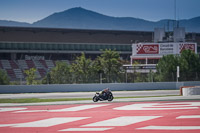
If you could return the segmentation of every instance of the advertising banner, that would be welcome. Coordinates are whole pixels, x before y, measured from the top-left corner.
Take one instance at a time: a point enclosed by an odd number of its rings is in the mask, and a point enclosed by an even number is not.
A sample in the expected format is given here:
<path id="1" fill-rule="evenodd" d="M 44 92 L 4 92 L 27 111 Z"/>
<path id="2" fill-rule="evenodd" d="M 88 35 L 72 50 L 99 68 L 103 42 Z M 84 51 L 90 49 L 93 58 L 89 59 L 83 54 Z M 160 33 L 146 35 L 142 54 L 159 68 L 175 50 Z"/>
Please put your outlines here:
<path id="1" fill-rule="evenodd" d="M 179 45 L 179 53 L 180 53 L 184 50 L 188 50 L 189 49 L 194 52 L 195 52 L 195 44 L 193 43 L 182 43 L 180 44 Z"/>
<path id="2" fill-rule="evenodd" d="M 175 49 L 174 45 L 175 47 L 175 45 L 170 43 L 166 43 L 164 44 L 160 44 L 160 49 L 159 54 L 165 54 L 163 55 L 169 54 L 173 54 Z"/>
<path id="3" fill-rule="evenodd" d="M 145 56 L 149 55 L 154 56 L 154 55 L 156 56 L 160 56 L 172 54 L 180 54 L 183 50 L 187 50 L 189 49 L 195 52 L 196 54 L 197 52 L 197 45 L 196 43 L 184 42 L 177 43 L 173 42 L 170 42 L 166 43 L 145 43 L 133 44 L 132 47 L 132 55 Z"/>
<path id="4" fill-rule="evenodd" d="M 137 54 L 158 54 L 159 52 L 159 45 L 157 44 L 153 44 L 149 45 L 145 44 L 144 45 L 140 44 L 138 45 L 137 46 Z"/>

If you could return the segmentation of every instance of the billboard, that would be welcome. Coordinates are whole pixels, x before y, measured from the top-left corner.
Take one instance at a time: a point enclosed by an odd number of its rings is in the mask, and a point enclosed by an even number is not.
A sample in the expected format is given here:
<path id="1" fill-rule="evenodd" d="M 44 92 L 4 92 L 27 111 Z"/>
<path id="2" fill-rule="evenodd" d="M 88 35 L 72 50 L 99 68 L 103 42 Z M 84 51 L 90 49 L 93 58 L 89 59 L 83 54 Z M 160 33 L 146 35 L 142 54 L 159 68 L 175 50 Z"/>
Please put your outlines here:
<path id="1" fill-rule="evenodd" d="M 132 47 L 132 56 L 143 56 L 147 55 L 145 56 L 151 55 L 151 56 L 155 55 L 160 56 L 171 54 L 180 54 L 183 50 L 187 50 L 189 49 L 195 52 L 196 54 L 197 52 L 197 44 L 195 43 L 182 42 L 178 43 L 171 42 L 167 43 L 143 43 L 133 44 Z"/>
<path id="2" fill-rule="evenodd" d="M 189 49 L 194 52 L 196 51 L 196 48 L 194 47 L 196 47 L 194 43 L 181 43 L 183 44 L 179 44 L 179 50 L 180 54 L 183 50 L 188 50 Z"/>
<path id="3" fill-rule="evenodd" d="M 159 52 L 159 45 L 157 44 L 148 44 L 150 45 L 146 44 L 142 45 L 143 44 L 139 44 L 138 46 L 137 44 L 137 54 L 158 54 Z"/>
<path id="4" fill-rule="evenodd" d="M 161 44 L 158 45 L 160 45 L 159 54 L 164 54 L 162 55 L 169 54 L 174 54 L 175 49 L 174 44 L 168 43 L 165 44 L 165 43 Z"/>

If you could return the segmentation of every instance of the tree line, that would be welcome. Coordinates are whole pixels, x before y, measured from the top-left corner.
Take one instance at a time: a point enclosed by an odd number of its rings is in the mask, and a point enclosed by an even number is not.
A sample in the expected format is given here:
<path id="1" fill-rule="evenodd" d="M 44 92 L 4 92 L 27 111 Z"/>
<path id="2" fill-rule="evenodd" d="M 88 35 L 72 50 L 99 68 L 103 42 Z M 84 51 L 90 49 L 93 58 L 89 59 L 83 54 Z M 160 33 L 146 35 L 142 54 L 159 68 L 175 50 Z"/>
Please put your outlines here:
<path id="1" fill-rule="evenodd" d="M 34 68 L 25 71 L 26 75 L 27 75 L 26 80 L 27 84 L 72 84 L 77 83 L 75 84 L 82 83 L 101 83 L 99 82 L 105 83 L 120 82 L 122 79 L 120 73 L 123 73 L 122 64 L 123 64 L 121 59 L 119 53 L 114 50 L 109 49 L 101 52 L 103 53 L 94 60 L 89 59 L 91 58 L 86 58 L 85 54 L 83 53 L 78 57 L 75 60 L 72 64 L 67 64 L 66 62 L 58 61 L 56 63 L 55 67 L 51 69 L 41 81 L 37 81 L 35 73 L 36 69 Z"/>
<path id="2" fill-rule="evenodd" d="M 199 81 L 200 79 L 200 59 L 199 55 L 190 50 L 184 50 L 179 57 L 179 55 L 171 55 L 163 56 L 159 61 L 156 68 L 157 70 L 156 77 L 155 77 L 157 81 L 176 81 L 177 75 L 177 67 L 178 65 L 180 70 L 179 74 L 180 73 L 179 81 Z"/>
<path id="3" fill-rule="evenodd" d="M 58 61 L 56 62 L 56 66 L 47 72 L 46 76 L 41 80 L 36 80 L 36 69 L 32 68 L 24 71 L 26 75 L 26 82 L 28 85 L 35 84 L 71 84 L 78 83 L 76 84 L 83 83 L 116 83 L 127 82 L 131 83 L 136 82 L 161 82 L 176 81 L 177 75 L 177 65 L 180 69 L 180 74 L 179 81 L 200 81 L 200 59 L 199 55 L 190 50 L 186 50 L 181 53 L 181 55 L 167 55 L 162 57 L 159 61 L 156 67 L 156 73 L 151 71 L 147 74 L 143 74 L 135 71 L 132 73 L 126 73 L 123 67 L 124 62 L 120 58 L 119 53 L 114 50 L 107 50 L 101 52 L 103 53 L 94 60 L 89 59 L 91 58 L 87 58 L 83 52 L 79 58 L 78 56 L 72 64 L 68 64 L 64 62 Z M 0 84 L 9 84 L 9 79 L 5 72 L 1 70 L 0 73 Z M 133 64 L 137 65 L 137 61 Z"/>

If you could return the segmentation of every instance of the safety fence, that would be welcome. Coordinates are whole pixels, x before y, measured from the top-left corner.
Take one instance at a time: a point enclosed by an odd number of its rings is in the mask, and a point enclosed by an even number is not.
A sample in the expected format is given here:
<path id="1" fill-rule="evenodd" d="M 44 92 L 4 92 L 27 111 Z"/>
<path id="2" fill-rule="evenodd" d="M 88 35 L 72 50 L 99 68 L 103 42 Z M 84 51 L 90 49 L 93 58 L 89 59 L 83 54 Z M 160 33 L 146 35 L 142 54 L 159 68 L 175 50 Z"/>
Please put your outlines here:
<path id="1" fill-rule="evenodd" d="M 194 82 L 154 82 L 148 83 L 150 82 L 140 83 L 115 83 L 95 84 L 63 84 L 43 85 L 0 85 L 0 92 L 1 94 L 6 93 L 40 93 L 59 92 L 88 92 L 99 91 L 105 88 L 109 88 L 113 91 L 126 91 L 145 90 L 173 90 L 178 89 L 182 86 L 199 86 L 200 84 L 199 80 Z"/>

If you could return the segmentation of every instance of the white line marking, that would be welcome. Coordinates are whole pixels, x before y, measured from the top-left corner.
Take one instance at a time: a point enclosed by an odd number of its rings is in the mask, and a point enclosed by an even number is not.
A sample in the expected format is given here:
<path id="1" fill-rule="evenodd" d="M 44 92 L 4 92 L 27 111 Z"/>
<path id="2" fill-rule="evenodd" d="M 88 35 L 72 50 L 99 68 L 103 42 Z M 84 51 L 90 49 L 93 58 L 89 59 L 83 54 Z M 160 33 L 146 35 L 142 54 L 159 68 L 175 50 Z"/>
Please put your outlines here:
<path id="1" fill-rule="evenodd" d="M 187 116 L 182 116 L 176 117 L 176 119 L 180 119 L 191 118 L 200 118 L 200 115 L 185 115 Z"/>
<path id="2" fill-rule="evenodd" d="M 60 131 L 103 131 L 108 130 L 113 128 L 71 128 L 67 129 L 59 130 Z"/>
<path id="3" fill-rule="evenodd" d="M 14 127 L 48 127 L 60 124 L 72 122 L 80 120 L 90 118 L 88 117 L 66 117 L 62 118 L 52 118 L 36 121 L 24 123 L 10 124 L 0 124 L 0 127 L 5 127 L 9 126 Z"/>
<path id="4" fill-rule="evenodd" d="M 13 127 L 48 127 L 60 124 L 67 123 L 80 120 L 89 118 L 87 117 L 69 117 L 65 118 L 52 118 L 38 121 L 25 123 L 19 124 Z"/>
<path id="5" fill-rule="evenodd" d="M 136 123 L 145 121 L 161 117 L 162 116 L 122 116 L 124 117 L 119 117 L 103 121 L 98 122 L 85 125 L 83 125 L 84 127 L 89 126 L 125 126 Z"/>
<path id="6" fill-rule="evenodd" d="M 185 103 L 173 103 L 171 106 L 170 103 L 151 103 L 137 104 L 133 104 L 120 107 L 114 108 L 116 110 L 165 110 L 180 109 L 197 109 L 200 107 L 196 107 L 194 106 L 199 104 L 198 103 L 194 104 L 192 103 L 188 103 L 189 102 Z M 181 104 L 179 105 L 172 105 L 174 104 Z M 184 105 L 184 104 L 188 104 L 189 105 Z"/>
<path id="7" fill-rule="evenodd" d="M 28 113 L 41 112 L 47 112 L 47 110 L 26 110 L 22 111 L 17 111 L 12 113 Z"/>
<path id="8" fill-rule="evenodd" d="M 200 106 L 200 102 L 174 102 L 172 103 L 162 103 L 164 104 L 168 104 L 172 105 L 175 104 L 179 104 L 183 106 L 194 106 L 192 107 L 196 106 Z"/>
<path id="9" fill-rule="evenodd" d="M 78 111 L 83 110 L 90 109 L 98 107 L 106 106 L 110 104 L 99 104 L 97 105 L 84 105 L 73 107 L 61 109 L 51 110 L 47 111 L 50 112 L 59 112 L 72 111 Z"/>
<path id="10" fill-rule="evenodd" d="M 13 111 L 20 110 L 24 110 L 28 108 L 0 108 L 0 112 Z"/>
<path id="11" fill-rule="evenodd" d="M 0 127 L 6 127 L 11 126 L 9 127 L 14 126 L 17 124 L 0 124 Z"/>
<path id="12" fill-rule="evenodd" d="M 156 130 L 196 130 L 200 129 L 200 126 L 148 126 L 146 127 L 138 128 L 136 129 L 141 129 Z"/>
<path id="13" fill-rule="evenodd" d="M 50 110 L 31 110 L 17 111 L 14 113 L 25 113 L 28 112 L 26 113 L 31 112 L 60 112 L 75 111 L 79 111 L 83 110 L 90 109 L 94 108 L 99 107 L 110 105 L 111 104 L 101 104 L 97 105 L 84 105 L 78 106 L 67 108 L 60 109 Z"/>

